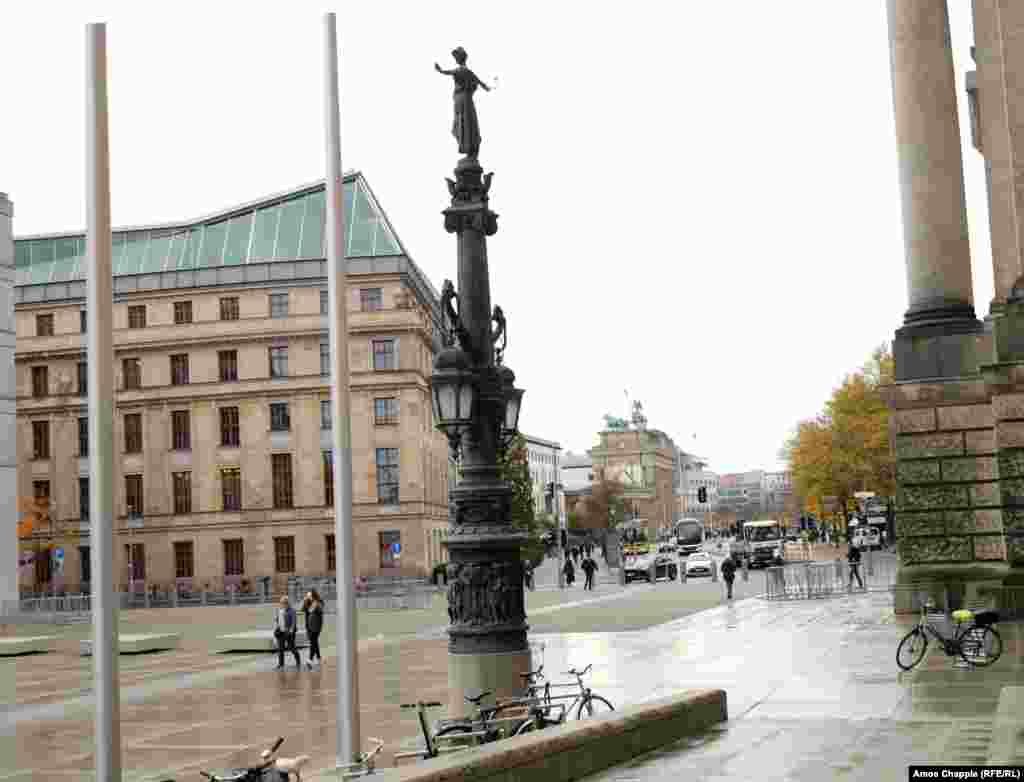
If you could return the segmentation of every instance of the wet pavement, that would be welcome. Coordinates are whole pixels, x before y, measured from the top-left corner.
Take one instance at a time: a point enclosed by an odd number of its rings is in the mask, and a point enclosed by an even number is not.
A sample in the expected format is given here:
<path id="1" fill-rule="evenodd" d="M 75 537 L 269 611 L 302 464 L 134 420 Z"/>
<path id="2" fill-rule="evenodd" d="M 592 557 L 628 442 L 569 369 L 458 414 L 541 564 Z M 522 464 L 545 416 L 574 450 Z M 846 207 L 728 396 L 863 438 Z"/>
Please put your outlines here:
<path id="1" fill-rule="evenodd" d="M 556 682 L 567 679 L 559 671 L 594 664 L 586 683 L 616 706 L 639 703 L 692 687 L 720 687 L 728 692 L 730 721 L 719 729 L 592 778 L 604 782 L 649 779 L 904 779 L 908 763 L 941 758 L 982 762 L 995 749 L 997 735 L 1011 735 L 1019 755 L 1021 742 L 994 718 L 1010 686 L 1024 684 L 1021 625 L 1003 623 L 1004 657 L 989 669 L 960 670 L 934 646 L 917 671 L 900 673 L 895 664 L 896 645 L 915 618 L 894 619 L 889 593 L 879 592 L 819 601 L 769 602 L 757 599 L 740 600 L 644 629 L 594 633 L 604 614 L 608 626 L 632 626 L 619 614 L 661 616 L 664 604 L 713 593 L 721 584 L 662 584 L 572 596 L 575 600 L 598 599 L 582 605 L 537 608 L 530 623 L 539 629 L 561 617 L 565 629 L 587 616 L 588 632 L 531 632 L 540 660 Z M 217 770 L 256 761 L 260 748 L 285 735 L 284 754 L 310 753 L 314 769 L 333 766 L 335 682 L 333 651 L 326 647 L 323 671 L 272 671 L 276 655 L 216 655 L 198 644 L 173 653 L 120 656 L 125 780 L 198 779 L 199 768 Z M 92 779 L 91 670 L 88 662 L 67 652 L 0 660 L 0 782 Z M 415 715 L 397 709 L 397 704 L 418 699 L 446 701 L 447 647 L 433 620 L 417 634 L 360 644 L 361 735 L 379 737 L 388 744 L 380 766 L 390 766 L 393 753 L 417 741 Z"/>

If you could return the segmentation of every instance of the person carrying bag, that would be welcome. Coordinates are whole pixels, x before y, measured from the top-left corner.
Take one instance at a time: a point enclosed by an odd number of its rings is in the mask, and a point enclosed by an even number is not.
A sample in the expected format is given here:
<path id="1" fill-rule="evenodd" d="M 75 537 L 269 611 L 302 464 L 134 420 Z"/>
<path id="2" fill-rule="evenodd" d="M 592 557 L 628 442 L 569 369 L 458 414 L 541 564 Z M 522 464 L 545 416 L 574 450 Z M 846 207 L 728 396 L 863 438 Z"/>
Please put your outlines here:
<path id="1" fill-rule="evenodd" d="M 290 606 L 288 596 L 281 596 L 279 607 L 275 614 L 274 635 L 278 645 L 278 652 L 279 662 L 275 670 L 284 670 L 284 656 L 286 651 L 290 650 L 295 658 L 296 669 L 301 670 L 301 663 L 296 646 L 297 618 L 294 609 Z"/>

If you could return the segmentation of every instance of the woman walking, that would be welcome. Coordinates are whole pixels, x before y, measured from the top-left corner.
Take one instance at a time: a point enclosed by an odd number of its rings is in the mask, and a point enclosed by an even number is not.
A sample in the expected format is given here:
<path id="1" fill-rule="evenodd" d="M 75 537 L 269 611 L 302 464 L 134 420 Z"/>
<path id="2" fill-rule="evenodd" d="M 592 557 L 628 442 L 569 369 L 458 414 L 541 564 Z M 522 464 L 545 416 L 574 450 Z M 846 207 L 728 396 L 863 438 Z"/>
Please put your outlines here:
<path id="1" fill-rule="evenodd" d="M 303 612 L 305 616 L 305 623 L 309 645 L 309 658 L 307 662 L 307 669 L 312 670 L 314 658 L 319 668 L 322 660 L 319 644 L 319 638 L 323 624 L 323 605 L 322 600 L 315 588 L 307 594 L 303 604 Z"/>

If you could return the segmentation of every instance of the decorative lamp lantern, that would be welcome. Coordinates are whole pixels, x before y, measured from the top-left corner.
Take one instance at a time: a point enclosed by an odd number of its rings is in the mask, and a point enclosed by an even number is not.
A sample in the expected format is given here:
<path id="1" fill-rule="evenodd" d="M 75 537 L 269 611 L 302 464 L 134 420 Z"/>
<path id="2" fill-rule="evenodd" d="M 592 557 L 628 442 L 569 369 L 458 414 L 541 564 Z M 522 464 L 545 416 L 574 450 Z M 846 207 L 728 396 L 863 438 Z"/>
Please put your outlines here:
<path id="1" fill-rule="evenodd" d="M 471 425 L 476 395 L 475 376 L 470 370 L 469 357 L 462 351 L 450 346 L 440 352 L 434 362 L 434 369 L 430 383 L 435 426 L 446 434 L 454 446 L 463 432 Z"/>
<path id="2" fill-rule="evenodd" d="M 518 422 L 521 406 L 521 402 L 524 391 L 514 387 L 515 374 L 507 366 L 501 366 L 497 369 L 501 382 L 504 414 L 501 423 L 502 441 L 509 444 L 518 432 Z"/>

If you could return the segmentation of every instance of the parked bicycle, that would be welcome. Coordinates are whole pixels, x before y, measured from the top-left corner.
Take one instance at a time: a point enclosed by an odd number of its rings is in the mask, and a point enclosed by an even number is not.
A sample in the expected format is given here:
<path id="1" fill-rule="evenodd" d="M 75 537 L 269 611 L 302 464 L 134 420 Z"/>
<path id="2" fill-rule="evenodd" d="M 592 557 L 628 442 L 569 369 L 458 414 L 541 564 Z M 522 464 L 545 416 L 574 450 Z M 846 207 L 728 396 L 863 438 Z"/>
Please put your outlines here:
<path id="1" fill-rule="evenodd" d="M 396 764 L 400 760 L 414 757 L 422 759 L 428 759 L 437 757 L 443 752 L 451 752 L 466 749 L 466 745 L 460 746 L 438 745 L 437 738 L 447 738 L 449 734 L 441 735 L 440 731 L 432 732 L 428 724 L 426 716 L 426 709 L 431 708 L 442 707 L 443 703 L 419 701 L 415 703 L 401 704 L 401 709 L 416 709 L 424 742 L 423 747 L 407 752 L 396 753 L 394 757 Z M 459 734 L 463 739 L 471 735 L 476 736 L 476 732 Z"/>
<path id="2" fill-rule="evenodd" d="M 953 610 L 951 617 L 956 626 L 951 636 L 947 638 L 927 623 L 927 609 L 934 605 L 930 600 L 922 603 L 920 621 L 900 642 L 897 652 L 897 665 L 904 670 L 910 670 L 924 658 L 929 641 L 929 634 L 939 642 L 946 655 L 951 657 L 960 656 L 967 664 L 977 667 L 983 667 L 993 664 L 1001 655 L 1003 646 L 1001 637 L 994 626 L 999 620 L 998 612 L 988 610 L 975 613 L 967 609 Z"/>
<path id="3" fill-rule="evenodd" d="M 603 713 L 614 711 L 613 705 L 604 697 L 594 694 L 592 690 L 583 684 L 582 678 L 592 670 L 592 663 L 582 670 L 571 669 L 565 674 L 576 677 L 576 683 L 554 684 L 553 687 L 578 687 L 579 692 L 573 695 L 559 696 L 549 696 L 550 689 L 546 687 L 547 696 L 539 703 L 530 705 L 530 716 L 516 730 L 514 735 L 522 735 L 529 732 L 562 723 L 568 714 L 574 714 L 577 720 Z M 571 704 L 567 707 L 562 703 L 557 703 L 553 701 L 564 700 L 573 699 Z M 550 716 L 554 708 L 559 708 L 561 713 L 555 717 Z"/>
<path id="4" fill-rule="evenodd" d="M 219 774 L 200 770 L 198 774 L 211 782 L 289 782 L 293 779 L 297 782 L 301 782 L 301 769 L 310 762 L 310 756 L 302 755 L 292 758 L 275 758 L 274 756 L 284 741 L 284 737 L 279 737 L 272 747 L 261 752 L 262 763 L 253 767 L 235 769 Z M 162 782 L 176 782 L 172 779 L 167 779 Z"/>
<path id="5" fill-rule="evenodd" d="M 380 753 L 384 746 L 384 742 L 378 739 L 369 736 L 369 740 L 377 745 L 372 751 L 359 753 L 355 762 L 344 766 L 348 771 L 343 772 L 342 779 L 353 779 L 374 774 L 375 772 L 375 758 Z"/>

